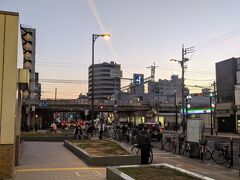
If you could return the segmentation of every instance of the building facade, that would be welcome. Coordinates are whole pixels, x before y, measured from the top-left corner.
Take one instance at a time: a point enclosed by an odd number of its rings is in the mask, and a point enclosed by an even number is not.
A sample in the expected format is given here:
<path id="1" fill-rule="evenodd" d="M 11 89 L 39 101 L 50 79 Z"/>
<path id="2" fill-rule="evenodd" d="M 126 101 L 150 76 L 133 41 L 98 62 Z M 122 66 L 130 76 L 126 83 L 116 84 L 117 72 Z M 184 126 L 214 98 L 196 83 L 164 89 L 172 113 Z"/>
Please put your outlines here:
<path id="1" fill-rule="evenodd" d="M 240 58 L 233 58 L 235 57 L 216 63 L 216 76 L 217 98 L 217 103 L 216 108 L 217 122 L 218 131 L 221 132 L 237 132 L 238 127 L 237 126 L 237 113 L 236 104 L 234 103 L 238 102 L 235 95 L 235 87 L 239 84 L 237 80 L 237 74 L 239 74 L 240 68 Z"/>
<path id="2" fill-rule="evenodd" d="M 122 77 L 121 65 L 112 61 L 109 63 L 105 62 L 98 64 L 94 64 L 94 83 L 92 87 L 92 64 L 89 68 L 88 85 L 88 95 L 89 99 L 92 99 L 92 88 L 94 88 L 94 100 L 108 100 L 115 96 L 115 98 L 120 91 L 121 84 L 120 81 L 121 75 Z"/>
<path id="3" fill-rule="evenodd" d="M 22 42 L 23 52 L 23 59 L 24 57 L 23 64 L 23 68 L 25 69 L 29 69 L 30 77 L 29 94 L 28 98 L 33 99 L 40 99 L 41 97 L 41 85 L 39 82 L 39 74 L 35 72 L 35 65 L 36 45 L 36 29 L 24 25 L 20 25 Z"/>
<path id="4" fill-rule="evenodd" d="M 155 104 L 155 105 L 165 103 L 175 104 L 179 104 L 181 101 L 181 96 L 182 88 L 181 79 L 177 77 L 179 76 L 177 75 L 172 75 L 170 80 L 163 79 L 165 80 L 159 79 L 159 81 L 157 82 L 149 82 L 148 85 L 148 96 L 146 99 L 146 101 L 154 102 Z"/>

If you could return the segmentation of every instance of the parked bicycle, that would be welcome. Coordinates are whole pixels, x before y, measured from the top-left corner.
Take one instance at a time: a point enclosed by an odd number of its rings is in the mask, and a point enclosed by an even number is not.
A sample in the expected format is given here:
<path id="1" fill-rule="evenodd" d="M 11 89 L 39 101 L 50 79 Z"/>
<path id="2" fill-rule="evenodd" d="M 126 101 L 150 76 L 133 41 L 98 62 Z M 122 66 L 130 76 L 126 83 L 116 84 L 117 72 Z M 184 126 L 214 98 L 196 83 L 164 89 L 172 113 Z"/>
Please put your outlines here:
<path id="1" fill-rule="evenodd" d="M 174 151 L 176 153 L 177 146 L 176 137 L 170 138 L 172 137 L 165 137 L 166 141 L 163 145 L 163 149 L 168 152 Z"/>
<path id="2" fill-rule="evenodd" d="M 210 148 L 206 147 L 208 142 L 209 141 L 205 139 L 201 139 L 200 141 L 199 139 L 200 153 L 200 157 L 202 161 L 205 160 L 210 160 L 212 157 L 212 152 Z"/>
<path id="3" fill-rule="evenodd" d="M 229 169 L 231 166 L 231 157 L 229 145 L 227 145 L 222 142 L 215 142 L 214 145 L 215 148 L 212 153 L 212 157 L 213 161 L 219 164 L 225 164 Z"/>
<path id="4" fill-rule="evenodd" d="M 134 144 L 131 149 L 131 152 L 134 154 L 138 154 L 136 155 L 140 154 L 140 150 L 141 150 L 139 145 L 138 144 Z M 153 156 L 152 147 L 154 146 L 151 145 L 150 151 L 149 155 L 148 164 L 151 164 L 153 161 Z"/>
<path id="5" fill-rule="evenodd" d="M 181 145 L 180 148 L 181 146 L 180 152 L 181 154 L 186 156 L 189 157 L 190 157 L 190 151 L 191 151 L 190 147 L 190 143 L 184 139 L 186 138 L 184 137 L 179 137 L 179 141 Z"/>

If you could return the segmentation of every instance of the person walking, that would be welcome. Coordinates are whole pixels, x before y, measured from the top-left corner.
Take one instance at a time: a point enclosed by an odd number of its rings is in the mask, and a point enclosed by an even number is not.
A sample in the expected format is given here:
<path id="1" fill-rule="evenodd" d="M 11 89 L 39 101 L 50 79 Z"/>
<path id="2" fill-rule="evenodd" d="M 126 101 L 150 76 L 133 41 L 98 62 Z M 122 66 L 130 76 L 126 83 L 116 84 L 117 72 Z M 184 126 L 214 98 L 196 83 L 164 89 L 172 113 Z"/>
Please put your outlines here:
<path id="1" fill-rule="evenodd" d="M 102 139 L 104 128 L 104 124 L 103 120 L 100 120 L 100 123 L 98 128 L 99 130 L 99 139 Z"/>
<path id="2" fill-rule="evenodd" d="M 141 164 L 148 164 L 148 160 L 150 155 L 151 145 L 151 141 L 150 136 L 148 131 L 148 127 L 144 127 L 143 132 L 139 135 L 138 140 L 138 144 L 141 150 Z"/>
<path id="3" fill-rule="evenodd" d="M 78 140 L 78 125 L 76 124 L 74 131 L 75 140 Z"/>

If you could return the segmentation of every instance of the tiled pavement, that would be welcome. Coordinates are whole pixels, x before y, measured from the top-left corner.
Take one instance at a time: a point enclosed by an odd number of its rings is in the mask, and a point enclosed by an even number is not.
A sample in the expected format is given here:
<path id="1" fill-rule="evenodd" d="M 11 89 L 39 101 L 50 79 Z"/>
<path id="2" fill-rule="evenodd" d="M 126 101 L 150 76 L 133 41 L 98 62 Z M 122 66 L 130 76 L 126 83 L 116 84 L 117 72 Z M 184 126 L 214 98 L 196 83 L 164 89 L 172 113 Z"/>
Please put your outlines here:
<path id="1" fill-rule="evenodd" d="M 99 168 L 89 167 L 67 149 L 64 147 L 62 142 L 23 142 L 23 149 L 22 156 L 20 161 L 20 165 L 16 169 L 16 180 L 60 180 L 78 180 L 82 179 L 87 180 L 100 180 L 105 179 L 106 175 L 105 168 Z"/>
<path id="2" fill-rule="evenodd" d="M 89 167 L 74 155 L 67 149 L 63 145 L 63 143 L 51 142 L 24 142 L 24 149 L 20 163 L 20 166 L 17 167 L 16 180 L 56 180 L 76 180 L 80 179 L 89 180 L 101 180 L 106 179 L 106 168 L 99 168 Z M 213 178 L 219 180 L 235 180 L 240 179 L 238 175 L 238 171 L 235 169 L 230 169 L 216 165 L 206 162 L 202 163 L 200 160 L 192 159 L 187 158 L 163 151 L 159 150 L 157 142 L 155 143 L 153 153 L 154 151 L 154 159 L 153 163 L 168 163 L 176 166 L 182 168 L 205 175 Z M 131 145 L 127 144 L 122 144 L 127 148 L 131 149 Z"/>
<path id="3" fill-rule="evenodd" d="M 159 143 L 155 142 L 153 142 L 154 147 L 153 152 L 153 164 L 166 163 L 194 172 L 210 177 L 217 180 L 239 180 L 240 178 L 238 175 L 238 171 L 235 169 L 231 169 L 214 164 L 210 163 L 206 161 L 202 162 L 201 160 L 188 158 L 171 153 L 166 152 L 162 150 L 159 150 Z M 128 144 L 124 143 L 123 145 L 127 148 L 131 148 L 132 147 Z"/>

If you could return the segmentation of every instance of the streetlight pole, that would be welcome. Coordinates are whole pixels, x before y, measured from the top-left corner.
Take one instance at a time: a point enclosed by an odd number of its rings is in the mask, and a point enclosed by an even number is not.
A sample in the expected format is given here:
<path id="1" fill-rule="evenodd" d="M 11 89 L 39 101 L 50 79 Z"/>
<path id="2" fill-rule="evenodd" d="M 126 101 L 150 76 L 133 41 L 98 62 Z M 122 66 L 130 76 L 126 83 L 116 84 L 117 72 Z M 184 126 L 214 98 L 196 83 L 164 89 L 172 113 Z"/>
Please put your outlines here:
<path id="1" fill-rule="evenodd" d="M 177 110 L 178 110 L 177 102 L 177 98 L 176 94 L 177 96 L 176 91 L 175 89 L 174 98 L 175 112 L 175 124 L 176 122 L 175 126 L 175 130 L 178 131 L 178 114 Z"/>
<path id="2" fill-rule="evenodd" d="M 91 71 L 92 69 L 91 84 L 92 85 L 91 88 L 92 86 L 91 91 L 91 98 L 92 96 L 91 101 L 91 119 L 93 124 L 94 120 L 94 46 L 95 42 L 98 37 L 104 37 L 109 38 L 110 36 L 110 34 L 92 34 L 92 66 Z"/>
<path id="3" fill-rule="evenodd" d="M 212 105 L 212 95 L 211 91 L 209 95 L 210 99 L 210 112 L 211 126 L 211 135 L 213 135 L 213 118 Z"/>

